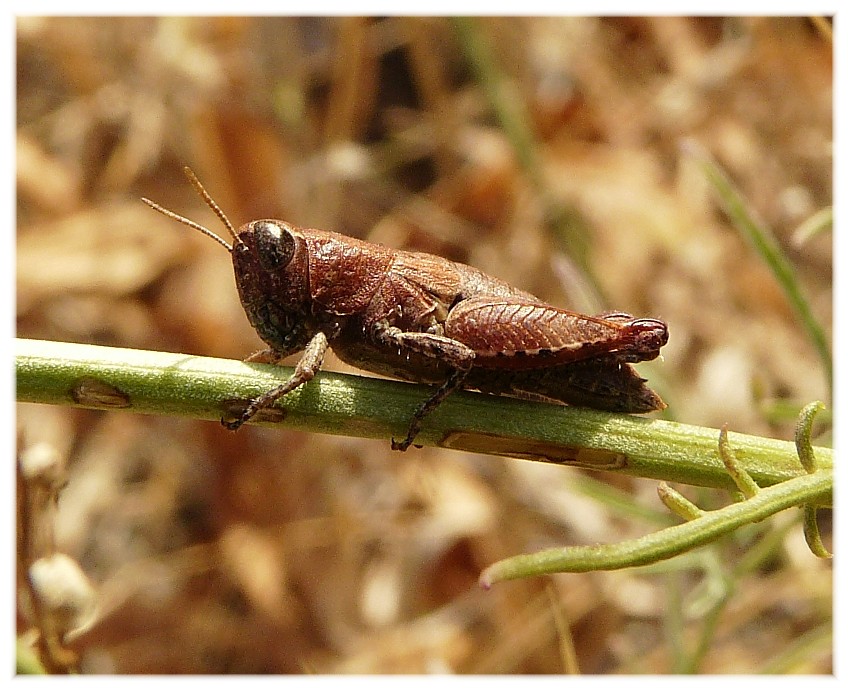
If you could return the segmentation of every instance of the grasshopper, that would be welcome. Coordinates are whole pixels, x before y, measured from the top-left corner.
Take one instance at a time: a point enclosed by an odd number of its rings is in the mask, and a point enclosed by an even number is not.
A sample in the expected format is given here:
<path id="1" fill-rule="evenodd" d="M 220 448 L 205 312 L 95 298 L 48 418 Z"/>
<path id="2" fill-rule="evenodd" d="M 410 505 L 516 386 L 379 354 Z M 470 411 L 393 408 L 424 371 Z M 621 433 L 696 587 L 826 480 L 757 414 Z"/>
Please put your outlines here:
<path id="1" fill-rule="evenodd" d="M 559 308 L 470 266 L 427 253 L 403 251 L 322 230 L 300 228 L 283 221 L 271 219 L 253 220 L 236 229 L 189 168 L 184 168 L 189 181 L 229 231 L 231 243 L 210 230 L 147 199 L 142 200 L 157 211 L 213 238 L 230 252 L 239 296 L 249 322 L 268 347 L 246 360 L 275 363 L 290 354 L 304 352 L 289 380 L 248 403 L 237 418 L 221 422 L 233 431 L 290 392 L 314 378 L 329 347 L 340 359 L 361 369 L 409 381 L 436 385 L 435 390 L 412 416 L 405 439 L 391 442 L 393 449 L 405 451 L 414 441 L 427 415 L 456 389 L 472 389 L 487 393 L 584 406 L 609 411 L 642 413 L 666 407 L 630 364 L 656 358 L 668 339 L 667 324 L 655 318 L 637 318 L 619 311 L 592 316 Z"/>

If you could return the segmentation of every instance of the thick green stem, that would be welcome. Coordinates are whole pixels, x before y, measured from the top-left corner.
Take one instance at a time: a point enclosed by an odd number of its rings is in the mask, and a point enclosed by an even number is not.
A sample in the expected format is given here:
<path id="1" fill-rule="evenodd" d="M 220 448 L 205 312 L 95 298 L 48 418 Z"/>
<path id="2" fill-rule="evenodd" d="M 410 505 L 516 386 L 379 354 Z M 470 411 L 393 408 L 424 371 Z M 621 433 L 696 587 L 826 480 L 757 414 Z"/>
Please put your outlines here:
<path id="1" fill-rule="evenodd" d="M 427 418 L 416 443 L 433 446 L 554 463 L 703 486 L 736 489 L 718 454 L 719 430 L 654 419 L 463 392 L 452 395 Z M 276 386 L 292 372 L 289 368 L 175 354 L 20 339 L 16 341 L 17 399 L 22 402 L 56 404 L 107 410 L 122 409 L 139 413 L 179 415 L 217 421 L 250 399 Z M 271 412 L 260 413 L 259 423 L 323 433 L 382 439 L 403 438 L 415 409 L 432 392 L 429 387 L 367 377 L 321 373 L 310 383 L 284 397 Z M 732 433 L 728 437 L 739 463 L 762 488 L 805 474 L 792 442 Z M 818 468 L 827 470 L 833 467 L 833 450 L 814 447 Z M 818 505 L 830 503 L 826 497 Z"/>

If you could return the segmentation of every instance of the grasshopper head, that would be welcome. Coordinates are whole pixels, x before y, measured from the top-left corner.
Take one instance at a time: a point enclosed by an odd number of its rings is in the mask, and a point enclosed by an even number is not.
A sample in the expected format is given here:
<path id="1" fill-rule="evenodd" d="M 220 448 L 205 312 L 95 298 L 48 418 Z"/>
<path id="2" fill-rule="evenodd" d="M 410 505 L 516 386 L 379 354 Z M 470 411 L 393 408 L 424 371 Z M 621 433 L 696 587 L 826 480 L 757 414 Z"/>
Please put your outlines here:
<path id="1" fill-rule="evenodd" d="M 251 324 L 264 341 L 282 355 L 303 349 L 317 329 L 312 318 L 309 291 L 308 251 L 302 233 L 290 224 L 276 220 L 256 220 L 245 224 L 237 231 L 224 213 L 189 168 L 184 168 L 184 172 L 198 193 L 226 227 L 232 239 L 232 244 L 206 227 L 166 209 L 147 199 L 142 200 L 159 212 L 207 235 L 226 248 L 231 254 L 236 282 L 241 302 Z"/>

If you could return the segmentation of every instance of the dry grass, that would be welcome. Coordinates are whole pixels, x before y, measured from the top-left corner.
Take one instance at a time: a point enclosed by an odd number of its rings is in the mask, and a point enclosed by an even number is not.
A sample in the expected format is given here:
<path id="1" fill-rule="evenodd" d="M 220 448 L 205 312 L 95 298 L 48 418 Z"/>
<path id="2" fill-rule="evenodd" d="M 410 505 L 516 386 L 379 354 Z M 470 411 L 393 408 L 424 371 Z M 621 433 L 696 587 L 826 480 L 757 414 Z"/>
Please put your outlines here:
<path id="1" fill-rule="evenodd" d="M 680 150 L 681 141 L 693 137 L 721 163 L 788 253 L 818 318 L 831 330 L 832 259 L 829 233 L 795 246 L 792 231 L 832 200 L 832 44 L 821 26 L 805 19 L 635 18 L 487 19 L 480 22 L 513 92 L 533 123 L 548 193 L 569 212 L 586 243 L 586 263 L 548 227 L 541 190 L 529 180 L 472 75 L 452 25 L 447 19 L 274 19 L 20 18 L 17 27 L 17 331 L 22 336 L 241 358 L 262 347 L 239 306 L 228 257 L 220 246 L 156 215 L 138 200 L 143 195 L 214 228 L 216 223 L 179 172 L 188 163 L 235 223 L 272 216 L 470 263 L 555 303 L 580 309 L 614 308 L 667 320 L 672 335 L 663 361 L 640 366 L 670 405 L 668 415 L 685 422 L 789 438 L 793 422 L 773 413 L 772 400 L 801 404 L 828 396 L 820 365 L 773 277 L 730 225 L 696 166 Z M 248 428 L 234 435 L 212 423 L 21 405 L 17 417 L 24 445 L 47 440 L 67 459 L 68 479 L 54 524 L 59 548 L 75 557 L 99 589 L 101 610 L 93 626 L 69 644 L 82 672 L 149 673 L 668 673 L 694 666 L 701 673 L 830 673 L 831 567 L 806 551 L 797 521 L 776 519 L 659 570 L 566 575 L 477 589 L 478 572 L 498 558 L 559 544 L 617 541 L 655 529 L 662 512 L 652 481 L 617 481 L 623 503 L 590 496 L 589 476 L 559 468 L 430 449 L 393 454 L 386 443 Z M 727 500 L 716 492 L 696 495 L 704 508 Z M 760 558 L 736 571 L 757 544 L 769 544 Z M 729 595 L 710 635 L 710 612 L 725 593 Z M 692 649 L 702 637 L 708 641 L 702 661 L 692 662 Z M 29 628 L 25 606 L 18 606 L 19 633 Z M 605 302 L 585 289 L 595 281 Z"/>

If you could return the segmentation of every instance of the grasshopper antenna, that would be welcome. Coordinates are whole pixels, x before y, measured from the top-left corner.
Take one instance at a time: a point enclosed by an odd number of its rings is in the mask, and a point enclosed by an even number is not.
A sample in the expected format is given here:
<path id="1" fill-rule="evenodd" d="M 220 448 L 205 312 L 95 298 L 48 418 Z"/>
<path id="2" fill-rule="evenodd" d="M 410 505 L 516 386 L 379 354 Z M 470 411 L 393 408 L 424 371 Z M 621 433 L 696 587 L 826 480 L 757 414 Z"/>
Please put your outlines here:
<path id="1" fill-rule="evenodd" d="M 212 210 L 225 226 L 236 244 L 241 242 L 232 224 L 226 215 L 205 189 L 191 169 L 187 166 L 182 169 L 189 181 L 208 207 Z M 221 237 L 204 226 L 165 208 L 147 198 L 142 197 L 142 201 L 155 210 L 166 216 L 192 228 L 210 237 L 232 252 L 233 246 Z"/>

